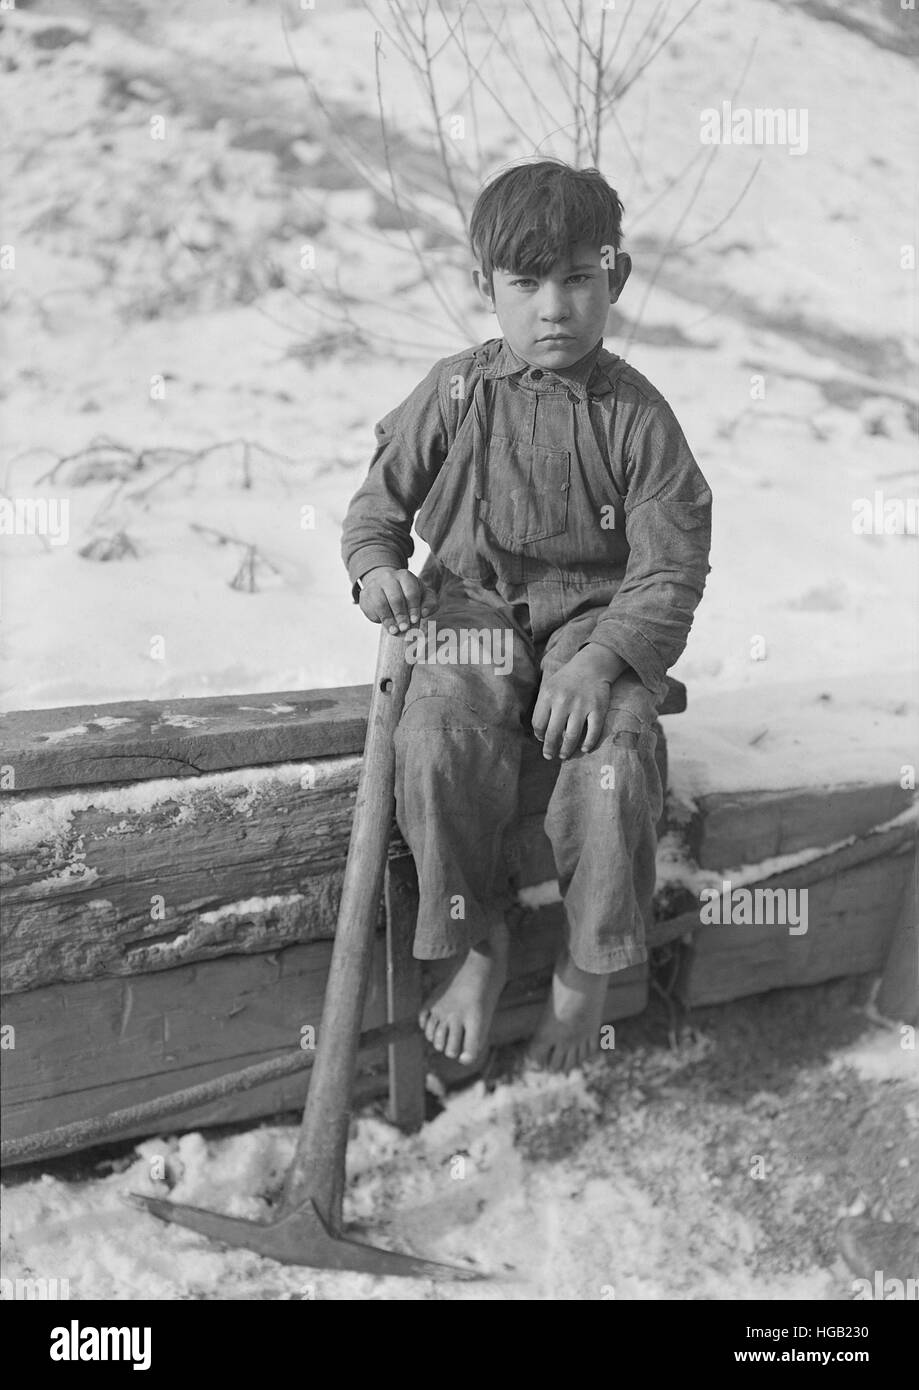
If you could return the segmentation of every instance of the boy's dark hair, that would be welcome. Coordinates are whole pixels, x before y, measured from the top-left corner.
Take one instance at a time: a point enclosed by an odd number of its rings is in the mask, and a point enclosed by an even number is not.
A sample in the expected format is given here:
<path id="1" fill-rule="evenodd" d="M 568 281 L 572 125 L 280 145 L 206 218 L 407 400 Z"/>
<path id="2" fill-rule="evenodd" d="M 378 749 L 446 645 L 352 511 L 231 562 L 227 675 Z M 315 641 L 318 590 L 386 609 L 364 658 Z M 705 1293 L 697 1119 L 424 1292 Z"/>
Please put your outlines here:
<path id="1" fill-rule="evenodd" d="M 482 189 L 477 198 L 470 221 L 471 247 L 488 281 L 495 268 L 513 273 L 545 275 L 578 242 L 620 248 L 623 206 L 616 192 L 596 168 L 578 170 L 558 160 L 542 160 L 519 165 L 500 173 Z"/>

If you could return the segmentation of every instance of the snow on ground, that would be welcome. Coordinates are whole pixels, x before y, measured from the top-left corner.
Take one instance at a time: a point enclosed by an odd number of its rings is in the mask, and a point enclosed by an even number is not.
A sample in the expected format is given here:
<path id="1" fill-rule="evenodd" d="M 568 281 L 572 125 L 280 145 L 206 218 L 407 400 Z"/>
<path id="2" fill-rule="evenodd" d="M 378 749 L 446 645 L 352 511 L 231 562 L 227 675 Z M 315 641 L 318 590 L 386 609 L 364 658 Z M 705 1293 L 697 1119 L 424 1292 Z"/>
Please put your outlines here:
<path id="1" fill-rule="evenodd" d="M 266 1218 L 292 1155 L 295 1128 L 272 1125 L 216 1139 L 196 1133 L 145 1141 L 119 1160 L 14 1176 L 3 1203 L 4 1278 L 68 1278 L 71 1299 L 495 1299 L 499 1300 L 836 1299 L 852 1297 L 852 1279 L 833 1248 L 833 1229 L 841 1216 L 863 1211 L 917 1220 L 916 1141 L 919 1136 L 919 1075 L 896 1030 L 867 1030 L 850 982 L 779 994 L 700 1013 L 674 1049 L 661 1041 L 661 1013 L 616 1025 L 616 1052 L 567 1078 L 510 1073 L 489 1091 L 481 1081 L 459 1093 L 416 1136 L 404 1136 L 370 1110 L 355 1120 L 349 1145 L 345 1221 L 354 1237 L 480 1271 L 486 1278 L 470 1283 L 439 1283 L 279 1267 L 248 1252 L 221 1252 L 192 1233 L 160 1225 L 124 1200 L 130 1192 L 157 1194 L 256 1220 Z M 851 1114 L 868 1115 L 853 1135 Z"/>

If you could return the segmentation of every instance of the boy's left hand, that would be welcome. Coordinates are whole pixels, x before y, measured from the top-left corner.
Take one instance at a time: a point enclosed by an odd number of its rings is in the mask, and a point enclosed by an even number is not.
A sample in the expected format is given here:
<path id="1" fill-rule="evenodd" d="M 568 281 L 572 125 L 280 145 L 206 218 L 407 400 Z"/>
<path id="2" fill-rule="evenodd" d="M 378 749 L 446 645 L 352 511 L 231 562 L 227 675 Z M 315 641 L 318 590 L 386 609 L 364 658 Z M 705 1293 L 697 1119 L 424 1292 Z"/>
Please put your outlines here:
<path id="1" fill-rule="evenodd" d="M 543 679 L 532 719 L 535 737 L 543 744 L 543 756 L 549 760 L 557 756 L 567 760 L 578 748 L 585 753 L 591 752 L 600 740 L 607 714 L 612 686 L 626 668 L 625 662 L 609 650 L 588 645 L 575 654 L 568 662 L 552 675 Z"/>

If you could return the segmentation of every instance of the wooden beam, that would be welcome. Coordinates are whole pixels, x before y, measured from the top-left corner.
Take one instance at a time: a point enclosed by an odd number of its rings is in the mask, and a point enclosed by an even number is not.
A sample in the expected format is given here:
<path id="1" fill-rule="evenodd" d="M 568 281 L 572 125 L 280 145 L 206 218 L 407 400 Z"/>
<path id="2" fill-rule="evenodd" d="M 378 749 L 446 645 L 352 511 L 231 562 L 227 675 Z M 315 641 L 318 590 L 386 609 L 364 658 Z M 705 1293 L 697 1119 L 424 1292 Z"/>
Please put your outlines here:
<path id="1" fill-rule="evenodd" d="M 689 827 L 689 846 L 699 867 L 721 869 L 760 862 L 808 848 L 828 846 L 852 836 L 860 836 L 900 815 L 911 806 L 914 795 L 888 780 L 871 785 L 845 785 L 772 791 L 747 791 L 707 795 L 698 798 L 697 811 Z"/>
<path id="2" fill-rule="evenodd" d="M 53 985 L 7 997 L 2 1021 L 15 1027 L 15 1048 L 2 1051 L 4 1139 L 13 1139 L 153 1099 L 283 1054 L 299 1046 L 303 1026 L 318 1027 L 331 951 L 329 942 L 315 942 L 261 955 L 233 956 L 124 979 L 103 979 Z M 561 907 L 556 904 L 527 915 L 512 932 L 510 979 L 495 1019 L 492 1040 L 498 1045 L 529 1038 L 543 1006 L 552 966 L 560 941 Z M 123 1137 L 176 1132 L 254 1118 L 302 1108 L 309 1077 L 302 1072 L 159 1121 L 126 1129 Z M 639 1013 L 647 1001 L 647 966 L 638 966 L 615 975 L 608 992 L 604 1022 Z M 401 1092 L 396 1123 L 422 1102 L 424 1074 L 428 1068 L 450 1073 L 452 1067 L 419 1038 L 410 1089 Z M 388 1011 L 385 940 L 379 936 L 363 1028 L 380 1027 Z M 381 1047 L 362 1056 L 356 1095 L 360 1100 L 386 1092 L 386 1049 Z M 426 989 L 450 963 L 424 968 Z M 467 1079 L 475 1072 L 457 1069 Z"/>
<path id="3" fill-rule="evenodd" d="M 8 713 L 0 717 L 0 763 L 13 771 L 11 791 L 72 787 L 198 775 L 222 770 L 356 753 L 363 749 L 370 698 L 370 685 L 317 690 L 155 701 L 135 701 Z"/>
<path id="4" fill-rule="evenodd" d="M 681 925 L 694 934 L 683 955 L 676 992 L 687 1006 L 719 1003 L 775 988 L 811 984 L 843 976 L 882 970 L 904 894 L 915 872 L 915 825 L 906 825 L 869 836 L 847 848 L 755 884 L 744 884 L 747 888 L 807 890 L 807 931 L 794 935 L 787 925 L 700 924 L 698 911 L 664 925 L 674 936 Z"/>
<path id="5" fill-rule="evenodd" d="M 914 862 L 913 871 L 905 882 L 901 909 L 894 929 L 874 1005 L 881 1015 L 897 1022 L 919 1026 L 919 919 L 919 882 L 916 871 L 919 865 Z"/>
<path id="6" fill-rule="evenodd" d="M 257 956 L 235 956 L 128 979 L 106 979 L 46 987 L 7 997 L 2 1021 L 15 1029 L 15 1047 L 2 1052 L 4 1138 L 13 1138 L 141 1102 L 319 1041 L 319 1024 L 331 950 L 331 943 L 319 942 Z M 303 1101 L 308 1079 L 297 1074 L 271 1086 L 229 1098 L 181 1117 L 181 1128 L 267 1113 Z M 364 1018 L 365 1029 L 385 1023 L 385 954 L 380 936 Z M 380 1069 L 386 1061 L 382 1046 L 362 1059 L 364 1068 Z"/>
<path id="7" fill-rule="evenodd" d="M 351 823 L 359 760 L 353 758 L 260 769 L 8 800 L 1 809 L 5 855 L 2 991 L 29 989 L 61 980 L 81 980 L 102 974 L 131 975 L 233 952 L 254 952 L 333 934 Z"/>
<path id="8" fill-rule="evenodd" d="M 188 776 L 217 771 L 357 753 L 363 749 L 370 698 L 370 685 L 160 701 L 133 701 L 6 713 L 0 717 L 0 763 L 3 789 L 16 792 Z M 661 714 L 679 713 L 686 707 L 686 688 L 671 678 Z"/>
<path id="9" fill-rule="evenodd" d="M 360 764 L 358 755 L 127 784 L 6 797 L 0 807 L 0 823 L 5 851 L 0 992 L 8 993 L 65 980 L 81 980 L 100 975 L 133 975 L 236 952 L 253 953 L 334 935 Z M 541 822 L 557 771 L 532 741 L 525 750 L 521 782 L 521 817 L 507 841 L 520 884 L 536 883 L 551 873 L 552 855 Z M 406 847 L 394 827 L 390 854 L 406 855 Z"/>

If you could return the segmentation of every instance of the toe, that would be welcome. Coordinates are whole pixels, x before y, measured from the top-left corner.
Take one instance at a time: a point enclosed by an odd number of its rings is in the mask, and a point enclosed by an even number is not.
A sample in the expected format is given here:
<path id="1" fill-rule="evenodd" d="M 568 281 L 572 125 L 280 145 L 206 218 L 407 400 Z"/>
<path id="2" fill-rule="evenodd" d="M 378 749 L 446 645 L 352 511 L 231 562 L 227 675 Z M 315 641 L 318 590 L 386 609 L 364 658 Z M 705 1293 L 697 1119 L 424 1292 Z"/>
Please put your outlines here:
<path id="1" fill-rule="evenodd" d="M 460 1057 L 463 1047 L 464 1030 L 461 1020 L 453 1020 L 448 1028 L 444 1051 L 445 1056 L 454 1060 Z"/>
<path id="2" fill-rule="evenodd" d="M 466 1066 L 477 1058 L 481 1050 L 483 1042 L 480 1029 L 473 1024 L 467 1024 L 464 1031 L 462 1055 L 461 1059 Z"/>
<path id="3" fill-rule="evenodd" d="M 434 1035 L 432 1040 L 434 1048 L 443 1053 L 448 1032 L 448 1024 L 444 1021 L 438 1021 L 434 1030 Z"/>
<path id="4" fill-rule="evenodd" d="M 424 1031 L 427 1041 L 433 1044 L 438 1024 L 438 1019 L 434 1013 L 430 1012 L 427 1017 Z"/>

